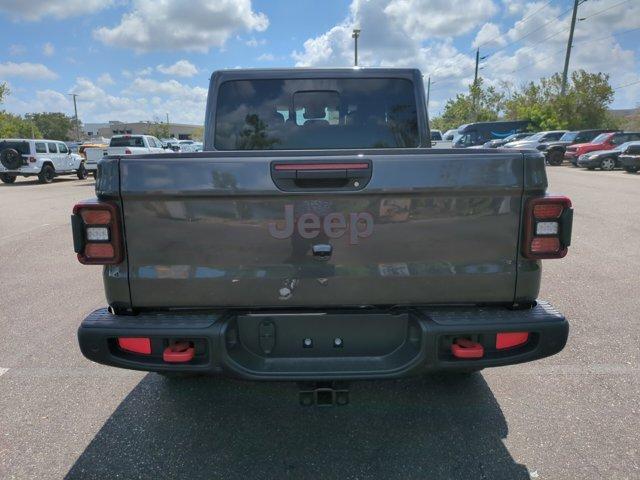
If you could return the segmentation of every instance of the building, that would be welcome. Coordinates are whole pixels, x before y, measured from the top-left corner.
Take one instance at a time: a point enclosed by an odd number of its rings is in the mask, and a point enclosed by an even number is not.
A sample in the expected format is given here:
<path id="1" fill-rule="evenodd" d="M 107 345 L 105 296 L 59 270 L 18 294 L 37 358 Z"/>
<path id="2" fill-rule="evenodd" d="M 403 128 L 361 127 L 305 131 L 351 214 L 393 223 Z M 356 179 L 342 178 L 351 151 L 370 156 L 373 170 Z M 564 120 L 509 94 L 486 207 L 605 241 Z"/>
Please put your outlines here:
<path id="1" fill-rule="evenodd" d="M 203 133 L 203 127 L 200 125 L 154 122 L 146 121 L 132 122 L 110 121 L 107 123 L 89 123 L 83 124 L 83 135 L 86 139 L 109 138 L 114 135 L 123 134 L 155 134 L 164 127 L 168 125 L 169 138 L 201 140 Z"/>

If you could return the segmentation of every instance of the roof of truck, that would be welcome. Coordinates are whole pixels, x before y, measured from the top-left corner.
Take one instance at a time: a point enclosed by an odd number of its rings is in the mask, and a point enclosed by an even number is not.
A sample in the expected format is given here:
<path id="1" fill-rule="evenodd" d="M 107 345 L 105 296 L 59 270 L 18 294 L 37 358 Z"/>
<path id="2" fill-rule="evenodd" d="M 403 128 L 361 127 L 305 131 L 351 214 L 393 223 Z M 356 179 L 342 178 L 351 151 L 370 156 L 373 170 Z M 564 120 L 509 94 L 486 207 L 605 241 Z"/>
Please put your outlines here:
<path id="1" fill-rule="evenodd" d="M 249 77 L 270 78 L 293 77 L 304 77 L 304 78 L 337 76 L 340 77 L 362 77 L 369 76 L 373 74 L 384 77 L 397 77 L 412 78 L 417 75 L 421 76 L 420 70 L 415 68 L 373 68 L 369 67 L 363 68 L 359 67 L 341 68 L 308 68 L 290 68 L 244 69 L 227 69 L 217 70 L 213 72 L 212 77 L 221 76 L 228 78 L 245 78 Z"/>

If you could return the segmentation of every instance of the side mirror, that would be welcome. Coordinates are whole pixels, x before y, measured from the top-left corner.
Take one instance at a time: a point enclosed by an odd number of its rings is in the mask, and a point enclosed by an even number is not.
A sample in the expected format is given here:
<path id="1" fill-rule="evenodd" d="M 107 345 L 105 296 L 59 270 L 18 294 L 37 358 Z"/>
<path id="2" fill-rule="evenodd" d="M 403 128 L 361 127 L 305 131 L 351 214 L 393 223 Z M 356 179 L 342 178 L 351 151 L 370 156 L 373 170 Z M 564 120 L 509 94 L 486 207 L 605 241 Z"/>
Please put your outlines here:
<path id="1" fill-rule="evenodd" d="M 432 147 L 436 145 L 438 143 L 435 141 L 431 141 L 431 145 Z"/>

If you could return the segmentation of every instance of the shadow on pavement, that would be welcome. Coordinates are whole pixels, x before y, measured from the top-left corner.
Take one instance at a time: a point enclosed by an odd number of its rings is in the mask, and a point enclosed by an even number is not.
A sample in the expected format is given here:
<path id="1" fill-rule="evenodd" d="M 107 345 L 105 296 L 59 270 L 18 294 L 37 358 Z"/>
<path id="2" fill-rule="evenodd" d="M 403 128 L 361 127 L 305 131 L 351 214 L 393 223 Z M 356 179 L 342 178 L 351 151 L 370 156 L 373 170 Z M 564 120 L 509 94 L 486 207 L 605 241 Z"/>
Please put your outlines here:
<path id="1" fill-rule="evenodd" d="M 450 478 L 529 479 L 527 468 L 515 463 L 502 441 L 507 435 L 507 425 L 497 402 L 481 375 L 460 378 L 430 377 L 380 382 L 356 382 L 351 385 L 351 405 L 339 407 L 300 407 L 297 398 L 297 386 L 293 383 L 254 383 L 212 378 L 169 380 L 150 373 L 131 392 L 107 421 L 67 474 L 67 478 L 350 478 Z"/>

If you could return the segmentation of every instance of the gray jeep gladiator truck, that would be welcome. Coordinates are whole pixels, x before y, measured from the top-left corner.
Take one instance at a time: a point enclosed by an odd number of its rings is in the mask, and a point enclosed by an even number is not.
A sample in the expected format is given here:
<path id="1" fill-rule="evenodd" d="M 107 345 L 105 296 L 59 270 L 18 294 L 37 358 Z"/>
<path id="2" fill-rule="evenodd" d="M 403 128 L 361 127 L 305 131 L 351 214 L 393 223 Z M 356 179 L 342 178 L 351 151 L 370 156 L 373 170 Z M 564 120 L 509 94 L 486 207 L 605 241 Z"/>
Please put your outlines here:
<path id="1" fill-rule="evenodd" d="M 204 151 L 195 153 L 107 156 L 98 163 L 97 198 L 75 205 L 72 217 L 74 248 L 81 263 L 101 265 L 108 307 L 95 311 L 82 321 L 78 334 L 81 351 L 90 360 L 113 366 L 164 373 L 217 374 L 252 380 L 328 381 L 393 378 L 433 371 L 468 371 L 534 360 L 560 352 L 567 341 L 568 323 L 549 303 L 538 299 L 542 259 L 563 258 L 570 243 L 573 210 L 569 198 L 548 195 L 544 155 L 538 151 L 431 149 L 422 75 L 416 69 L 353 69 L 220 70 L 211 76 L 206 112 Z"/>

